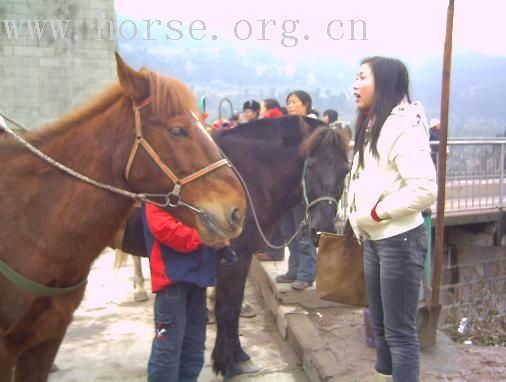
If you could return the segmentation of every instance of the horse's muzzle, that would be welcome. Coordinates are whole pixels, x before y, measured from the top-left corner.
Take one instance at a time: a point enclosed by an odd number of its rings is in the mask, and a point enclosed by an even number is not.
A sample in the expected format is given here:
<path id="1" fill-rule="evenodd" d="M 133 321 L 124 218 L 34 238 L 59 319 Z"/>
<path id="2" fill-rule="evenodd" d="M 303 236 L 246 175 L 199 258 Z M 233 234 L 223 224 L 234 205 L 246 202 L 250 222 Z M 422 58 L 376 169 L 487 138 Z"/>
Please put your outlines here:
<path id="1" fill-rule="evenodd" d="M 231 239 L 237 237 L 240 233 L 242 229 L 242 218 L 238 208 L 233 208 L 227 222 L 226 221 L 226 226 L 220 224 L 218 220 L 211 214 L 205 211 L 200 214 L 201 221 L 211 234 L 213 234 L 217 239 L 226 243 Z"/>

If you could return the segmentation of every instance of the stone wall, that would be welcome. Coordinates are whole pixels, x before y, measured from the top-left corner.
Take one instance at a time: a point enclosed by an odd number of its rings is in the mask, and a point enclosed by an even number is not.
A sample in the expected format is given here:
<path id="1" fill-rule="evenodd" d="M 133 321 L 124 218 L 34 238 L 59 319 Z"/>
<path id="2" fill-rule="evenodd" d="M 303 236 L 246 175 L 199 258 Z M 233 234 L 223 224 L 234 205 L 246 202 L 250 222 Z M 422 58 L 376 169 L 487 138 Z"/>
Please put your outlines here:
<path id="1" fill-rule="evenodd" d="M 28 128 L 33 128 L 54 120 L 89 98 L 108 84 L 116 80 L 114 52 L 116 48 L 116 40 L 104 32 L 102 37 L 98 37 L 98 21 L 105 30 L 108 25 L 105 20 L 115 21 L 114 0 L 0 0 L 0 110 Z M 12 24 L 16 23 L 18 33 L 17 38 Z M 38 20 L 39 31 L 34 20 Z M 31 30 L 26 21 L 30 20 Z M 54 20 L 62 20 L 60 24 Z"/>
<path id="2" fill-rule="evenodd" d="M 506 246 L 493 246 L 494 238 L 494 231 L 491 225 L 483 225 L 479 228 L 475 225 L 466 227 L 448 227 L 445 234 L 447 250 L 443 259 L 443 264 L 441 280 L 440 300 L 444 307 L 443 311 L 445 319 L 450 307 L 454 305 L 459 305 L 462 313 L 474 308 L 481 304 L 496 305 L 501 311 L 506 312 Z M 445 325 L 446 319 L 440 320 L 440 325 Z"/>

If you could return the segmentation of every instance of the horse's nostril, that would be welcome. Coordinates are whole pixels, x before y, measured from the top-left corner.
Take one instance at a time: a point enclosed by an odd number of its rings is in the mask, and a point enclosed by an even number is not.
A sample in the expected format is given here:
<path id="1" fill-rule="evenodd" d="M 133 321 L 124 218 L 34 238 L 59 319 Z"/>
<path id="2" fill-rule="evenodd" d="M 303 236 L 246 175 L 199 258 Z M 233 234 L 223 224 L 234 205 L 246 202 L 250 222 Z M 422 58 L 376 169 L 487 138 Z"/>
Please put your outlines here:
<path id="1" fill-rule="evenodd" d="M 238 208 L 234 208 L 232 209 L 231 218 L 231 223 L 235 225 L 239 225 L 241 221 L 241 214 Z"/>

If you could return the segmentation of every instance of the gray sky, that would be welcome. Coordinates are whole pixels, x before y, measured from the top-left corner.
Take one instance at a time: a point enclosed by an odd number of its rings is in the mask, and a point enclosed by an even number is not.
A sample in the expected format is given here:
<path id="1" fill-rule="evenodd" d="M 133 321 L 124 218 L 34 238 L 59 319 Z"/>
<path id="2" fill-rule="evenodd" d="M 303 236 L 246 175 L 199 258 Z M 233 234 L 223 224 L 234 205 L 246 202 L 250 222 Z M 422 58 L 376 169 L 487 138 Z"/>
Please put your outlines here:
<path id="1" fill-rule="evenodd" d="M 224 44 L 245 51 L 251 46 L 260 46 L 287 60 L 295 61 L 327 55 L 353 59 L 372 54 L 390 55 L 411 61 L 421 60 L 442 55 L 448 0 L 411 1 L 407 0 L 372 0 L 342 1 L 314 0 L 310 2 L 259 0 L 232 2 L 223 0 L 176 2 L 164 0 L 115 0 L 116 11 L 127 18 L 160 20 L 161 25 L 153 24 L 152 29 L 158 29 L 164 33 L 171 32 L 178 40 L 167 41 L 167 50 L 177 50 L 191 42 L 193 46 L 203 46 L 211 55 L 213 44 L 217 49 Z M 462 49 L 488 54 L 506 56 L 506 44 L 503 40 L 506 35 L 506 24 L 505 20 L 506 0 L 455 0 L 454 49 Z M 196 42 L 187 31 L 193 20 L 201 20 L 193 26 L 201 28 L 205 23 L 205 31 L 197 31 L 194 35 L 204 39 Z M 180 36 L 167 29 L 166 23 L 172 20 L 178 20 L 173 26 L 181 30 Z M 145 30 L 144 24 L 139 27 L 139 31 Z"/>

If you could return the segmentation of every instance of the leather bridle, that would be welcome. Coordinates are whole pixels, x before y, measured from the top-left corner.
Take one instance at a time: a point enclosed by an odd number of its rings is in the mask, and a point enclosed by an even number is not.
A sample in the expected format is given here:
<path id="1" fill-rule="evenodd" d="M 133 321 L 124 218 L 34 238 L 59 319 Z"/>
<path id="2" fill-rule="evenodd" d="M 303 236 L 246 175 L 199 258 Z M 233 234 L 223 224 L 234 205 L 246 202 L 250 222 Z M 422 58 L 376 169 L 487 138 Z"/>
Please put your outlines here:
<path id="1" fill-rule="evenodd" d="M 140 110 L 144 107 L 152 103 L 154 97 L 150 96 L 137 105 L 133 100 L 133 108 L 135 119 L 135 141 L 128 159 L 124 172 L 125 178 L 128 181 L 132 166 L 140 146 L 144 149 L 148 155 L 161 170 L 174 184 L 173 190 L 167 194 L 145 194 L 146 197 L 165 197 L 165 203 L 159 203 L 153 200 L 143 200 L 152 203 L 161 207 L 173 207 L 184 206 L 196 212 L 201 212 L 201 210 L 193 206 L 182 201 L 180 194 L 182 186 L 207 174 L 225 165 L 230 166 L 229 160 L 223 158 L 187 176 L 183 178 L 179 178 L 160 158 L 154 149 L 143 136 Z M 200 123 L 196 115 L 192 113 L 193 117 L 196 119 L 196 123 Z"/>

